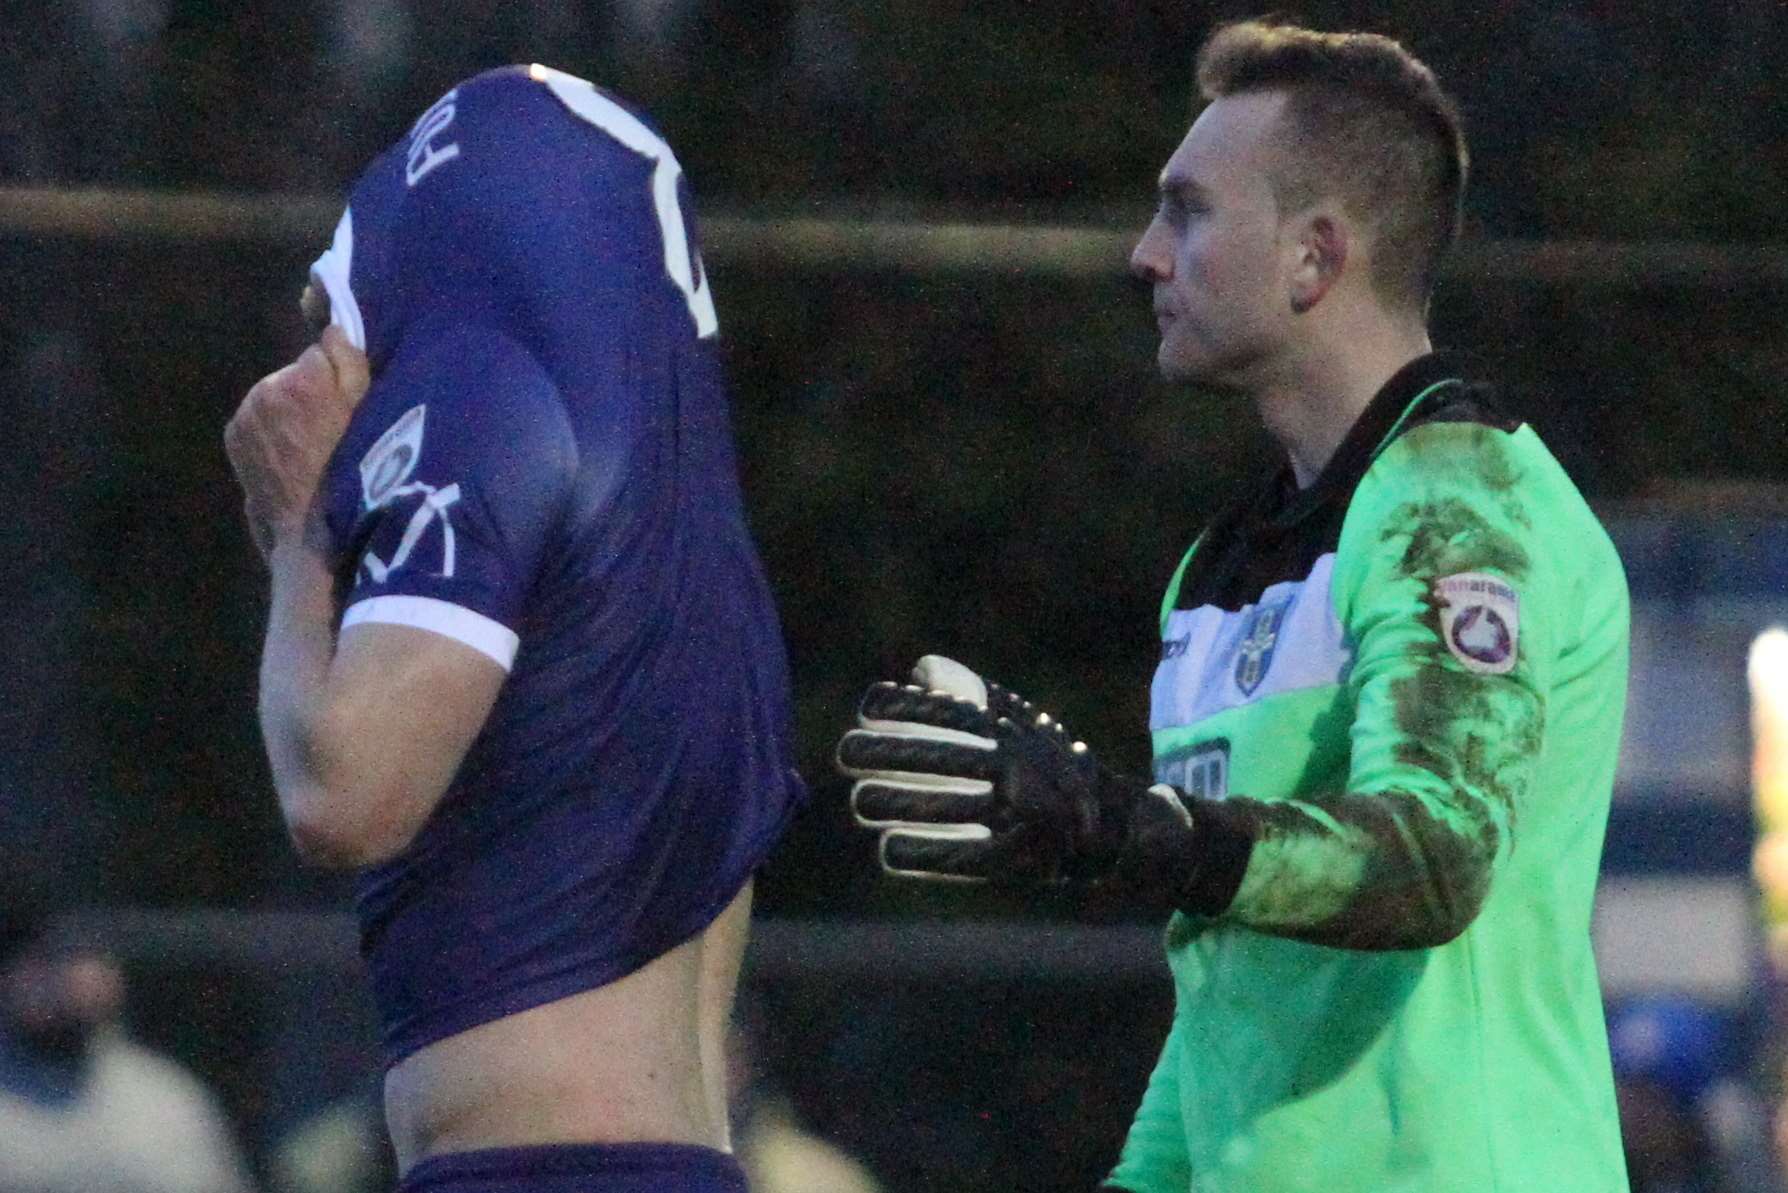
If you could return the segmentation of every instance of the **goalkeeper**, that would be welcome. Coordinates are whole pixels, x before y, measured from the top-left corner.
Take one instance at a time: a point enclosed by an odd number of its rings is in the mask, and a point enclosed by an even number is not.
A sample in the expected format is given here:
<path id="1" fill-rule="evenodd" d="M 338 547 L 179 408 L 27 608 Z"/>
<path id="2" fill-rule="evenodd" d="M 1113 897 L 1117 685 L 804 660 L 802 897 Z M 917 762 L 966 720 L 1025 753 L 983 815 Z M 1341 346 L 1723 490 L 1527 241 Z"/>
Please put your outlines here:
<path id="1" fill-rule="evenodd" d="M 1534 431 L 1499 414 L 1492 388 L 1429 343 L 1425 311 L 1440 257 L 1456 235 L 1467 157 L 1455 109 L 1426 67 L 1387 38 L 1250 22 L 1220 28 L 1200 51 L 1197 80 L 1208 103 L 1160 175 L 1160 208 L 1133 253 L 1132 270 L 1153 287 L 1163 373 L 1221 401 L 1250 401 L 1284 451 L 1285 466 L 1215 519 L 1181 563 L 1161 604 L 1162 655 L 1150 696 L 1155 782 L 1113 775 L 1045 713 L 948 659 L 922 659 L 911 685 L 877 685 L 838 750 L 859 821 L 881 831 L 881 864 L 896 875 L 1009 884 L 1115 883 L 1172 914 L 1164 937 L 1177 995 L 1174 1021 L 1108 1186 L 1138 1193 L 1603 1193 L 1626 1189 L 1599 990 L 1587 932 L 1625 700 L 1628 610 L 1622 567 L 1606 535 Z"/>

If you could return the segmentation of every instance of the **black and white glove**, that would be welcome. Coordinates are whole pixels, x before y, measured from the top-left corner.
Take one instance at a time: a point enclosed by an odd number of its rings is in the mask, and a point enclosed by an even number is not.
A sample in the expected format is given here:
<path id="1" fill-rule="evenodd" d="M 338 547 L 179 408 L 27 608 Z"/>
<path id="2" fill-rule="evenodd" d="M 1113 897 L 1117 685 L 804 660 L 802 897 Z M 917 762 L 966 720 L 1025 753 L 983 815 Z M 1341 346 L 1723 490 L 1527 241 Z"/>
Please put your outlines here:
<path id="1" fill-rule="evenodd" d="M 1168 784 L 1149 785 L 1108 771 L 1050 715 L 951 659 L 926 655 L 914 669 L 912 684 L 877 683 L 864 694 L 856 728 L 845 734 L 836 751 L 839 770 L 857 780 L 850 797 L 857 822 L 880 833 L 880 863 L 889 873 L 915 878 L 1027 885 L 1120 878 L 1161 892 L 1178 906 L 1195 897 L 1200 861 L 1199 832 L 1189 803 Z"/>

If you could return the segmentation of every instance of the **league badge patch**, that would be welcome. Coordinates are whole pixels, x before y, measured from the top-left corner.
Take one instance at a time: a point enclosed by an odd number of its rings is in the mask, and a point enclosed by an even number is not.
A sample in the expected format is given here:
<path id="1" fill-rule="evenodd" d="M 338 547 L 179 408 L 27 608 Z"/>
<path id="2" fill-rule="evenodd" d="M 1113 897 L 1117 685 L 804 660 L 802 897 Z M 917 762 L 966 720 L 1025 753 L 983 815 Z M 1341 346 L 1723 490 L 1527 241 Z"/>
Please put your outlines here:
<path id="1" fill-rule="evenodd" d="M 426 404 L 410 408 L 379 438 L 363 457 L 359 465 L 365 508 L 370 511 L 377 508 L 393 495 L 414 473 L 421 452 Z"/>
<path id="2" fill-rule="evenodd" d="M 1512 587 L 1493 576 L 1480 573 L 1463 573 L 1436 579 L 1433 590 L 1440 607 L 1440 633 L 1450 653 L 1470 672 L 1498 675 L 1513 671 L 1517 661 L 1518 633 L 1518 595 Z"/>
<path id="3" fill-rule="evenodd" d="M 1271 664 L 1279 629 L 1284 617 L 1288 602 L 1282 602 L 1270 605 L 1261 605 L 1253 612 L 1238 650 L 1238 656 L 1234 674 L 1235 683 L 1244 696 L 1251 696 L 1261 683 Z"/>

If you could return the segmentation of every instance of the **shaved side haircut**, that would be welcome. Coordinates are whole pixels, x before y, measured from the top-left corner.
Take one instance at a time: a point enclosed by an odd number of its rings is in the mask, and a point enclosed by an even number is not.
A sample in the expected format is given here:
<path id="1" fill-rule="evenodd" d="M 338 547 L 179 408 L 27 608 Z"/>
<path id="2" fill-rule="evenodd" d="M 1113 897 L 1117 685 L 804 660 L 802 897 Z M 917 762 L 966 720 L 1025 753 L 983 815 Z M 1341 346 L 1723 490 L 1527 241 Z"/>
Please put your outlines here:
<path id="1" fill-rule="evenodd" d="M 1392 38 L 1367 33 L 1326 33 L 1270 21 L 1252 20 L 1223 25 L 1204 43 L 1197 60 L 1197 84 L 1205 101 L 1248 92 L 1275 91 L 1286 95 L 1283 144 L 1270 178 L 1282 214 L 1300 211 L 1324 199 L 1334 199 L 1373 233 L 1372 282 L 1386 305 L 1422 312 L 1426 308 L 1442 259 L 1457 237 L 1469 160 L 1458 111 L 1429 68 Z"/>

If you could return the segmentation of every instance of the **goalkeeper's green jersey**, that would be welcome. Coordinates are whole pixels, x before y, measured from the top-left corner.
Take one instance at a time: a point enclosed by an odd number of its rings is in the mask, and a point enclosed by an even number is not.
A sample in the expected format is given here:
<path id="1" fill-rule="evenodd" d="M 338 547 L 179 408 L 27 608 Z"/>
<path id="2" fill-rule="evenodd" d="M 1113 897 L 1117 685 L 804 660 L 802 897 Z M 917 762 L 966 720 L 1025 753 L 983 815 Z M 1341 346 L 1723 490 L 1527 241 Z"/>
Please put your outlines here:
<path id="1" fill-rule="evenodd" d="M 1617 758 L 1627 676 L 1628 604 L 1623 571 L 1611 541 L 1532 429 L 1501 419 L 1487 386 L 1468 382 L 1444 355 L 1409 364 L 1376 397 L 1317 481 L 1300 492 L 1282 472 L 1265 492 L 1219 517 L 1189 553 L 1168 591 L 1150 713 L 1157 779 L 1217 801 L 1214 816 L 1247 843 L 1228 909 L 1209 918 L 1175 914 L 1165 936 L 1176 992 L 1175 1018 L 1111 1182 L 1139 1193 L 1607 1193 L 1627 1189 L 1598 982 L 1589 941 L 1592 900 Z"/>

